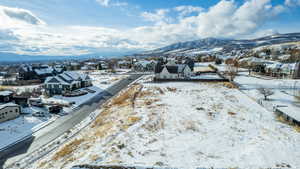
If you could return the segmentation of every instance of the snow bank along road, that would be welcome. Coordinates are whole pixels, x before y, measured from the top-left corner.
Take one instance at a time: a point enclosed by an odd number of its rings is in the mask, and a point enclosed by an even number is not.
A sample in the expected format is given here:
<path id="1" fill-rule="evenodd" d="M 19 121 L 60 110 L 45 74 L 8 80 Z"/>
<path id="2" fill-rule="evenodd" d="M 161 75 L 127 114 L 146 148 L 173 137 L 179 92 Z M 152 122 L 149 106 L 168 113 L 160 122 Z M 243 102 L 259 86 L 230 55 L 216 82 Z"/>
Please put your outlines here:
<path id="1" fill-rule="evenodd" d="M 5 163 L 7 165 L 12 164 L 18 161 L 24 157 L 45 145 L 63 134 L 87 117 L 90 113 L 94 111 L 100 106 L 107 100 L 116 94 L 124 88 L 135 80 L 142 76 L 141 74 L 134 74 L 124 79 L 95 96 L 86 102 L 71 113 L 67 115 L 60 118 L 50 125 L 41 130 L 36 133 L 31 137 L 16 144 L 0 152 L 0 168 L 2 168 Z"/>

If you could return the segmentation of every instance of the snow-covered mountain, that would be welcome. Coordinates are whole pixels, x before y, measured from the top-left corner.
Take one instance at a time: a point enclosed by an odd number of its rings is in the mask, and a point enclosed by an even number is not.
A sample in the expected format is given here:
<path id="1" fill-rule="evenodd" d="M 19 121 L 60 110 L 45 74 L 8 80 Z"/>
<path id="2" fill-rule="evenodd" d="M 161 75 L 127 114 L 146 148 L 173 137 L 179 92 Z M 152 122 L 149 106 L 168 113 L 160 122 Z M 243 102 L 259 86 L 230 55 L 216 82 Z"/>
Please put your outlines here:
<path id="1" fill-rule="evenodd" d="M 203 53 L 211 51 L 221 51 L 228 52 L 232 50 L 252 49 L 252 48 L 269 45 L 275 44 L 279 44 L 283 43 L 300 41 L 300 33 L 290 33 L 286 34 L 278 34 L 264 37 L 255 39 L 243 39 L 245 40 L 226 39 L 208 38 L 192 41 L 182 42 L 173 44 L 165 47 L 141 53 L 141 55 L 159 55 L 165 54 L 188 53 Z"/>

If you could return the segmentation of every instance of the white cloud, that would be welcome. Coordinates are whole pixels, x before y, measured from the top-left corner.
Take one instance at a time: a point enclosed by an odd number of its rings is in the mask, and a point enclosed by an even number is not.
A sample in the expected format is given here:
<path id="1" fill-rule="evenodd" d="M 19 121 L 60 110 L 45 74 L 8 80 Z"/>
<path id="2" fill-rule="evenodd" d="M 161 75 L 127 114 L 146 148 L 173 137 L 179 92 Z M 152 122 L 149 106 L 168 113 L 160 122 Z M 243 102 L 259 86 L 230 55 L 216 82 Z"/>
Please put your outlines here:
<path id="1" fill-rule="evenodd" d="M 220 2 L 206 10 L 190 6 L 183 6 L 170 9 L 159 9 L 152 12 L 143 12 L 141 15 L 145 20 L 153 22 L 153 25 L 145 26 L 141 26 L 127 30 L 123 30 L 101 27 L 68 26 L 58 27 L 52 27 L 44 22 L 29 11 L 15 8 L 0 7 L 0 38 L 5 39 L 5 43 L 0 43 L 1 50 L 22 54 L 64 55 L 76 55 L 101 52 L 106 51 L 122 50 L 124 51 L 142 49 L 151 49 L 181 41 L 194 40 L 207 37 L 216 37 L 239 38 L 269 34 L 276 32 L 273 30 L 262 30 L 259 28 L 285 10 L 284 6 L 272 6 L 269 0 L 250 0 L 246 1 L 240 6 L 232 0 L 221 0 Z M 18 15 L 13 15 L 4 11 L 3 9 L 13 11 Z M 170 13 L 175 11 L 179 17 L 171 17 Z M 108 6 L 112 2 L 103 0 L 103 4 Z M 189 15 L 192 11 L 193 15 Z"/>
<path id="2" fill-rule="evenodd" d="M 171 21 L 171 18 L 167 16 L 168 12 L 170 12 L 170 10 L 168 9 L 160 9 L 156 10 L 156 11 L 152 13 L 153 12 L 143 12 L 141 15 L 145 20 L 153 22 L 158 24 L 167 23 Z"/>
<path id="3" fill-rule="evenodd" d="M 178 6 L 174 8 L 175 11 L 180 12 L 180 17 L 183 17 L 188 15 L 192 13 L 197 13 L 197 14 L 203 11 L 204 9 L 201 7 L 192 6 L 188 5 L 189 6 Z"/>
<path id="4" fill-rule="evenodd" d="M 300 0 L 285 0 L 285 5 L 292 7 L 295 6 L 300 6 Z"/>
<path id="5" fill-rule="evenodd" d="M 106 7 L 115 6 L 119 7 L 123 6 L 127 6 L 129 4 L 126 2 L 115 1 L 109 0 L 96 0 L 96 2 L 102 6 Z"/>
<path id="6" fill-rule="evenodd" d="M 270 0 L 252 0 L 246 1 L 242 6 L 237 6 L 234 1 L 230 1 L 222 0 L 217 4 L 209 9 L 207 12 L 203 12 L 199 14 L 193 22 L 197 25 L 197 32 L 200 37 L 235 37 L 252 34 L 253 33 L 264 24 L 284 10 L 279 6 L 271 6 Z"/>
<path id="7" fill-rule="evenodd" d="M 3 6 L 0 6 L 0 28 L 5 28 L 20 27 L 36 25 L 45 25 L 45 22 L 40 19 L 33 14 L 33 13 L 28 10 L 16 8 L 11 8 Z"/>
<path id="8" fill-rule="evenodd" d="M 101 5 L 107 7 L 109 4 L 110 0 L 96 0 L 96 2 L 97 2 Z"/>

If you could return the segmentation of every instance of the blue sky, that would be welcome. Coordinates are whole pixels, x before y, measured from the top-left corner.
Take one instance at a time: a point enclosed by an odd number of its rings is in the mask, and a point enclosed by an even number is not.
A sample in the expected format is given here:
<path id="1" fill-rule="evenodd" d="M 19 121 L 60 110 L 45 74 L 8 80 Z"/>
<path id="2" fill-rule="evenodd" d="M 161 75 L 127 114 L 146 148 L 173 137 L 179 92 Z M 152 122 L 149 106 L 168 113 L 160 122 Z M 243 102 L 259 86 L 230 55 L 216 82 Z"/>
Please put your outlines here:
<path id="1" fill-rule="evenodd" d="M 34 13 L 49 24 L 54 25 L 74 25 L 97 26 L 102 26 L 118 28 L 128 28 L 152 24 L 143 20 L 140 15 L 143 11 L 152 12 L 158 9 L 167 9 L 185 5 L 198 6 L 207 9 L 220 1 L 218 0 L 122 0 L 118 1 L 110 0 L 116 2 L 123 2 L 129 4 L 125 6 L 108 6 L 108 7 L 100 5 L 96 0 L 20 0 L 1 0 L 0 5 L 22 8 L 32 11 Z M 300 14 L 300 8 L 296 6 L 290 8 L 284 13 L 278 16 L 278 18 L 270 23 L 268 27 L 271 28 L 276 28 L 280 31 L 286 32 L 290 29 L 293 31 L 300 28 L 299 22 Z M 284 0 L 273 0 L 270 4 L 275 5 L 284 4 Z M 245 0 L 236 0 L 236 4 L 242 4 Z M 298 26 L 296 28 L 289 26 L 292 25 Z"/>
<path id="2" fill-rule="evenodd" d="M 0 0 L 0 19 L 5 20 L 0 26 L 0 37 L 3 41 L 0 44 L 0 52 L 10 52 L 24 54 L 43 54 L 56 55 L 62 53 L 63 55 L 82 54 L 97 52 L 108 52 L 112 50 L 124 51 L 145 50 L 163 46 L 176 42 L 209 37 L 244 38 L 252 38 L 271 34 L 275 33 L 298 32 L 300 27 L 299 19 L 300 17 L 300 0 L 20 0 Z M 41 24 L 31 24 L 32 19 L 40 21 Z M 63 37 L 61 41 L 58 37 Z M 12 11 L 12 14 L 6 11 Z"/>

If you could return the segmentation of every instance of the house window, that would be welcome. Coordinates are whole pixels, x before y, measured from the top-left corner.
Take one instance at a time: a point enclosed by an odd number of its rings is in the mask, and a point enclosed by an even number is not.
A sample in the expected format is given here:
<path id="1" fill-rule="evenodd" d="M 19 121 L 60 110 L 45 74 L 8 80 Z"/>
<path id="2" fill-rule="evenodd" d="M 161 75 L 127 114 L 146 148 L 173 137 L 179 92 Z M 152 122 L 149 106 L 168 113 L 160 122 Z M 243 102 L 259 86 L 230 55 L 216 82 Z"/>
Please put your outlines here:
<path id="1" fill-rule="evenodd" d="M 20 111 L 17 109 L 15 109 L 15 112 L 18 113 Z"/>

